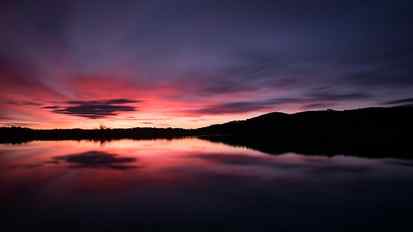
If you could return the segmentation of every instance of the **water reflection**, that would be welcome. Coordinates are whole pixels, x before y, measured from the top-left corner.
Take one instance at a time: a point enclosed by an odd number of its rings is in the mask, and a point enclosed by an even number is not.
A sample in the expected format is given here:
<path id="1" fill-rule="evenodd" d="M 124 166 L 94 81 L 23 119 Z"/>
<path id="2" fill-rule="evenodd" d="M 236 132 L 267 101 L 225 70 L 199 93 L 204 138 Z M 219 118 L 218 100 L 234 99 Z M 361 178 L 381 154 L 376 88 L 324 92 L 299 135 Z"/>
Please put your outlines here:
<path id="1" fill-rule="evenodd" d="M 128 163 L 132 163 L 136 161 L 136 158 L 130 157 L 119 157 L 119 155 L 98 151 L 88 151 L 81 153 L 77 154 L 73 154 L 55 157 L 49 163 L 61 164 L 61 160 L 71 164 L 70 167 L 75 168 L 109 168 L 113 169 L 126 170 L 131 168 L 135 168 L 136 166 L 127 165 Z"/>
<path id="2" fill-rule="evenodd" d="M 403 226 L 402 218 L 413 209 L 413 203 L 410 199 L 413 192 L 413 170 L 411 161 L 392 159 L 366 159 L 347 156 L 308 156 L 292 153 L 274 156 L 250 149 L 190 138 L 174 140 L 147 140 L 143 141 L 121 140 L 102 144 L 85 141 L 33 142 L 21 145 L 0 145 L 0 203 L 7 213 L 0 215 L 11 226 L 30 226 L 61 225 L 86 227 L 90 230 L 124 229 L 142 225 L 189 225 L 194 223 L 237 226 L 237 229 L 249 229 L 270 224 L 276 229 L 302 229 L 313 225 L 319 230 L 329 231 L 336 227 L 351 226 L 377 228 Z"/>

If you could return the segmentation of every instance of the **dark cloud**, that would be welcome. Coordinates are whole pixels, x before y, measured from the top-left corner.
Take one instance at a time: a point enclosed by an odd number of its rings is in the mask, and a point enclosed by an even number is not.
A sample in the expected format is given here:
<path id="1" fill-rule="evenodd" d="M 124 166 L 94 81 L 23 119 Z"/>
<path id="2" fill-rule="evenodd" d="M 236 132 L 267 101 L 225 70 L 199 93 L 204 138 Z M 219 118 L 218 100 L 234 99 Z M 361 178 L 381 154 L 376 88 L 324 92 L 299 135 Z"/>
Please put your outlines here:
<path id="1" fill-rule="evenodd" d="M 15 100 L 2 100 L 4 101 L 0 101 L 0 104 L 4 104 L 20 106 L 39 106 L 43 105 L 42 103 L 31 101 Z"/>
<path id="2" fill-rule="evenodd" d="M 28 123 L 24 122 L 0 122 L 0 125 L 6 127 L 28 127 L 36 125 L 37 123 L 32 122 Z M 1 120 L 2 120 L 1 116 L 0 119 Z"/>
<path id="3" fill-rule="evenodd" d="M 304 111 L 305 110 L 322 109 L 334 107 L 336 105 L 333 103 L 316 103 L 312 104 L 308 104 L 301 107 Z"/>
<path id="4" fill-rule="evenodd" d="M 315 92 L 308 94 L 308 98 L 309 96 L 312 100 L 325 101 L 344 101 L 359 100 L 368 99 L 372 97 L 370 94 L 364 93 L 334 93 L 326 91 L 321 91 L 319 92 Z"/>
<path id="5" fill-rule="evenodd" d="M 402 98 L 404 99 L 400 99 L 389 101 L 382 103 L 384 105 L 400 105 L 409 104 L 407 105 L 413 104 L 413 98 Z"/>
<path id="6" fill-rule="evenodd" d="M 285 104 L 296 104 L 303 105 L 303 107 L 308 109 L 313 108 L 322 108 L 328 106 L 335 106 L 337 103 L 344 102 L 369 99 L 373 96 L 365 93 L 333 93 L 329 91 L 323 90 L 321 91 L 313 91 L 303 97 L 299 98 L 272 98 L 263 100 L 253 101 L 245 101 L 231 102 L 213 105 L 193 111 L 191 113 L 202 114 L 237 113 L 243 113 L 256 111 L 273 109 L 275 107 Z"/>
<path id="7" fill-rule="evenodd" d="M 240 113 L 249 112 L 253 111 L 260 110 L 270 107 L 271 105 L 265 103 L 257 102 L 234 102 L 230 103 L 227 103 L 215 105 L 199 109 L 191 112 L 198 114 L 215 114 L 234 113 Z"/>
<path id="8" fill-rule="evenodd" d="M 270 108 L 275 106 L 279 104 L 296 103 L 301 103 L 307 101 L 305 99 L 285 98 L 278 98 L 274 99 L 270 99 L 259 101 L 246 101 L 232 102 L 214 105 L 199 109 L 191 112 L 193 113 L 202 114 L 214 114 L 235 113 L 242 113 L 256 111 Z"/>
<path id="9" fill-rule="evenodd" d="M 105 104 L 109 104 L 107 105 L 114 104 L 121 104 L 138 103 L 142 101 L 136 100 L 127 99 L 123 98 L 119 98 L 119 99 L 100 100 L 86 101 L 69 101 L 65 102 L 68 104 L 79 105 L 88 105 Z"/>
<path id="10" fill-rule="evenodd" d="M 52 106 L 47 106 L 41 107 L 44 109 L 54 110 L 61 109 L 61 106 L 54 105 Z"/>
<path id="11" fill-rule="evenodd" d="M 294 63 L 298 61 L 285 57 L 281 54 L 264 51 L 250 51 L 248 52 L 235 52 L 230 54 L 228 59 L 232 62 L 228 63 L 224 61 L 221 66 L 210 69 L 195 69 L 190 71 L 182 76 L 178 85 L 188 93 L 194 93 L 198 95 L 205 96 L 224 94 L 230 94 L 242 92 L 248 92 L 266 90 L 299 88 L 308 84 L 311 80 L 300 79 L 303 75 L 313 74 L 316 72 L 313 67 L 310 67 L 306 64 Z"/>
<path id="12" fill-rule="evenodd" d="M 79 168 L 100 168 L 113 169 L 124 170 L 137 167 L 129 164 L 136 162 L 136 158 L 130 157 L 121 157 L 118 155 L 104 152 L 100 151 L 89 151 L 83 153 L 66 155 L 62 156 L 54 157 L 49 163 L 54 163 L 59 164 L 60 162 L 64 162 L 74 165 L 70 167 Z"/>
<path id="13" fill-rule="evenodd" d="M 127 104 L 139 103 L 141 101 L 126 99 L 111 99 L 109 100 L 104 100 L 82 101 L 67 101 L 64 106 L 60 106 L 56 105 L 43 107 L 43 108 L 48 109 L 55 113 L 62 114 L 72 115 L 82 117 L 93 119 L 102 118 L 110 116 L 115 116 L 122 112 L 131 112 L 136 111 L 136 107 Z"/>
<path id="14" fill-rule="evenodd" d="M 404 88 L 413 86 L 413 79 L 411 75 L 413 72 L 413 66 L 411 65 L 411 61 L 413 58 L 413 53 L 404 56 L 402 60 L 396 56 L 391 56 L 386 58 L 391 60 L 386 61 L 382 62 L 380 61 L 371 63 L 368 68 L 361 70 L 355 70 L 347 77 L 345 76 L 343 80 L 347 81 L 351 84 L 361 86 L 370 86 L 374 87 L 381 86 L 395 88 Z M 413 51 L 413 48 L 410 49 Z"/>

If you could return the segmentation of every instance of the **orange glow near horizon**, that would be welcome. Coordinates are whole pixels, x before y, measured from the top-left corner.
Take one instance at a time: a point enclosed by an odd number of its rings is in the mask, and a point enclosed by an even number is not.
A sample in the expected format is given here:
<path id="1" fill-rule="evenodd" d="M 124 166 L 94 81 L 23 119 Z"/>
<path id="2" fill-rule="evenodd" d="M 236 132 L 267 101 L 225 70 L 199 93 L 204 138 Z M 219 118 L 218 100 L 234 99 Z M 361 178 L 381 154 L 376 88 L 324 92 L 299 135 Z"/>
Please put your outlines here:
<path id="1" fill-rule="evenodd" d="M 2 110 L 0 116 L 1 126 L 19 126 L 40 129 L 67 128 L 78 128 L 91 129 L 103 126 L 110 128 L 159 127 L 196 128 L 229 121 L 247 119 L 274 110 L 275 108 L 260 109 L 243 112 L 225 112 L 221 113 L 207 112 L 200 112 L 199 109 L 220 104 L 229 101 L 243 101 L 249 93 L 241 93 L 229 95 L 216 95 L 184 98 L 188 93 L 181 89 L 179 81 L 167 84 L 151 85 L 144 83 L 129 82 L 127 77 L 112 75 L 112 78 L 105 76 L 82 76 L 75 78 L 62 78 L 61 84 L 65 86 L 65 91 L 58 91 L 59 86 L 52 87 L 40 82 L 32 83 L 30 87 L 26 86 L 25 79 L 19 80 L 19 76 L 14 76 L 15 81 L 6 83 L 1 88 L 1 98 L 6 100 L 0 102 Z M 93 118 L 89 116 L 95 111 L 99 114 L 101 109 L 94 109 L 92 103 L 97 104 L 101 107 L 107 107 L 108 115 L 98 115 Z M 59 107 L 63 109 L 71 106 L 70 101 L 81 102 L 75 104 L 73 112 L 54 110 Z M 132 102 L 109 104 L 100 102 L 115 100 L 124 99 Z M 292 112 L 297 111 L 297 106 L 284 105 L 283 111 Z M 133 109 L 122 110 L 124 106 L 133 107 Z M 87 115 L 80 115 L 81 111 L 87 111 Z M 22 94 L 29 91 L 30 95 Z M 250 93 L 249 98 L 253 97 Z M 117 111 L 118 107 L 122 109 Z"/>

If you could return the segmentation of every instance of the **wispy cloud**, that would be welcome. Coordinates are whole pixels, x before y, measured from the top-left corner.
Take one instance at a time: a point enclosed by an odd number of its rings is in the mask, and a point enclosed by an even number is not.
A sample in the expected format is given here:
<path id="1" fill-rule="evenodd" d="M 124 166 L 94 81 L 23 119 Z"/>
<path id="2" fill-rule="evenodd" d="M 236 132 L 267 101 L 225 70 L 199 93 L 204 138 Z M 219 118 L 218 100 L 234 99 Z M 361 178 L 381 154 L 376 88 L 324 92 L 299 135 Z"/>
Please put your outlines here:
<path id="1" fill-rule="evenodd" d="M 40 106 L 43 104 L 38 102 L 33 101 L 17 100 L 1 100 L 0 103 L 1 104 L 13 105 L 18 106 Z"/>
<path id="2" fill-rule="evenodd" d="M 244 101 L 230 102 L 219 104 L 212 105 L 192 111 L 192 113 L 199 114 L 210 114 L 243 113 L 270 109 L 280 105 L 289 104 L 295 104 L 302 105 L 303 108 L 311 109 L 320 108 L 324 108 L 330 106 L 334 106 L 336 103 L 357 100 L 365 100 L 371 98 L 372 96 L 368 94 L 355 92 L 353 93 L 333 93 L 324 90 L 320 92 L 311 92 L 303 97 L 299 98 L 273 98 L 261 100 L 251 101 Z"/>
<path id="3" fill-rule="evenodd" d="M 413 98 L 402 98 L 404 99 L 400 99 L 389 101 L 382 103 L 384 105 L 400 105 L 409 104 L 413 104 Z"/>

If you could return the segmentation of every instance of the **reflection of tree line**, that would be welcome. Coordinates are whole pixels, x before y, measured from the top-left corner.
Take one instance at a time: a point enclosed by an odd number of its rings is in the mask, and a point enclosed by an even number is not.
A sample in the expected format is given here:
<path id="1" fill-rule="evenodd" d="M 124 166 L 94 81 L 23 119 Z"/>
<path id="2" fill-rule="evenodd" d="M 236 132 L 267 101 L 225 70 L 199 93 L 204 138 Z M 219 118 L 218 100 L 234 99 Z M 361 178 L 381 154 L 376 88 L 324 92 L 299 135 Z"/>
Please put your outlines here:
<path id="1" fill-rule="evenodd" d="M 51 130 L 34 130 L 26 128 L 0 128 L 1 136 L 0 141 L 4 143 L 16 143 L 34 140 L 79 140 L 83 139 L 101 141 L 108 141 L 116 139 L 155 139 L 159 138 L 170 139 L 192 136 L 217 142 L 221 142 L 233 145 L 244 146 L 269 153 L 276 154 L 288 152 L 294 152 L 306 154 L 323 154 L 327 155 L 342 154 L 347 154 L 369 156 L 386 156 L 390 155 L 408 157 L 413 153 L 409 137 L 413 127 L 413 107 L 394 107 L 390 108 L 371 108 L 343 111 L 322 111 L 304 112 L 295 114 L 271 113 L 243 121 L 236 121 L 197 129 L 155 128 L 112 129 L 104 128 L 91 130 L 73 129 Z"/>

